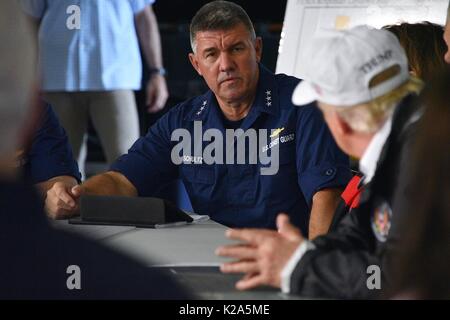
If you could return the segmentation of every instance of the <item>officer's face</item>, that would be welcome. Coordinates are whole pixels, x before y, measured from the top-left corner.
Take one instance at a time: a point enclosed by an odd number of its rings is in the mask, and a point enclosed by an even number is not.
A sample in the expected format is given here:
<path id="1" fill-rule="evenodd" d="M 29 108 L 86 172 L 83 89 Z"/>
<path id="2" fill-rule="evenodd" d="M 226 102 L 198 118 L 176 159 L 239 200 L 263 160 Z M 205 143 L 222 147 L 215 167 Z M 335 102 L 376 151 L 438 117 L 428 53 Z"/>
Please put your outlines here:
<path id="1" fill-rule="evenodd" d="M 261 57 L 262 42 L 260 38 L 252 41 L 249 33 L 243 24 L 240 24 L 229 30 L 206 31 L 198 32 L 196 36 L 196 52 L 189 55 L 190 60 L 193 66 L 196 70 L 205 80 L 210 89 L 214 92 L 219 102 L 232 103 L 238 103 L 247 99 L 253 99 L 253 94 L 255 93 L 258 79 L 258 63 Z"/>
<path id="2" fill-rule="evenodd" d="M 450 63 L 450 16 L 449 14 L 446 25 L 444 35 L 444 39 L 447 45 L 448 49 L 446 54 L 445 55 L 445 60 L 449 65 Z"/>

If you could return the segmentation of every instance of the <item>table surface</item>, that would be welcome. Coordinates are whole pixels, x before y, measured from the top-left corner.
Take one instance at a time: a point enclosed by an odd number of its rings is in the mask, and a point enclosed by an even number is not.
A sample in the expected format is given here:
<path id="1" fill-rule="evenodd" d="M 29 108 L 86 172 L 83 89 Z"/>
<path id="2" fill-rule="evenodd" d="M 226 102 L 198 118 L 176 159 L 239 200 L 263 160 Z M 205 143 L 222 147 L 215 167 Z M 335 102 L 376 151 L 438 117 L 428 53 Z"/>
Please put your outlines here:
<path id="1" fill-rule="evenodd" d="M 222 274 L 219 269 L 219 265 L 228 260 L 214 255 L 215 248 L 222 245 L 232 243 L 232 241 L 225 238 L 224 234 L 226 227 L 211 220 L 200 221 L 187 225 L 159 229 L 113 226 L 73 225 L 65 221 L 53 221 L 52 225 L 57 228 L 76 233 L 95 240 L 152 268 L 162 268 L 174 275 L 175 279 L 184 285 L 201 299 L 264 300 L 297 299 L 301 297 L 283 294 L 279 290 L 270 288 L 259 288 L 254 290 L 242 292 L 235 289 L 234 285 L 241 275 Z"/>
<path id="2" fill-rule="evenodd" d="M 174 266 L 178 267 L 207 266 L 218 266 L 226 260 L 215 255 L 214 252 L 217 247 L 232 242 L 225 237 L 225 233 L 226 227 L 211 220 L 204 220 L 185 225 L 163 228 L 143 228 L 114 226 L 82 225 L 74 225 L 70 224 L 66 221 L 57 221 L 53 222 L 54 226 L 64 229 L 68 231 L 77 233 L 101 242 L 103 244 L 130 256 L 139 261 L 147 266 L 162 266 L 167 267 Z"/>

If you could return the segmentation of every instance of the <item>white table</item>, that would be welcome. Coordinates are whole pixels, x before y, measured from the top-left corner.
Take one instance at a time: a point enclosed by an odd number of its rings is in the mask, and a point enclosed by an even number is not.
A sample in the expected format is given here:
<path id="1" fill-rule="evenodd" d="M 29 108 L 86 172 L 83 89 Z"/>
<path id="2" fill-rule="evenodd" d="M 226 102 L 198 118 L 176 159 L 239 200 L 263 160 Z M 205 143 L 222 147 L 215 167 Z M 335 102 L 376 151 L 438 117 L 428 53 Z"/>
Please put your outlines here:
<path id="1" fill-rule="evenodd" d="M 157 229 L 129 227 L 78 225 L 72 225 L 65 221 L 53 221 L 52 223 L 56 228 L 79 234 L 95 240 L 137 260 L 149 267 L 163 268 L 170 271 L 180 283 L 187 287 L 201 299 L 218 299 L 261 300 L 269 299 L 278 300 L 299 299 L 300 297 L 291 296 L 283 294 L 278 290 L 270 288 L 262 288 L 250 291 L 242 292 L 237 291 L 233 286 L 242 275 L 229 275 L 221 273 L 218 266 L 227 259 L 218 257 L 213 253 L 218 246 L 231 243 L 224 235 L 226 227 L 211 220 L 206 220 L 187 225 Z"/>

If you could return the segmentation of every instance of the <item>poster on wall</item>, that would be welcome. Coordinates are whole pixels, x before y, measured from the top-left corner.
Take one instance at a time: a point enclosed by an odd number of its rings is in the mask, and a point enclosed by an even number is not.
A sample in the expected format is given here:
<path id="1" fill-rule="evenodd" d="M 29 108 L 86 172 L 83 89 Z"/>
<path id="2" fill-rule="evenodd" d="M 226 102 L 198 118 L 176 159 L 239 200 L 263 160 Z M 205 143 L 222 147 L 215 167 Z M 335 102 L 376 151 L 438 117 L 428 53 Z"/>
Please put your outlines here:
<path id="1" fill-rule="evenodd" d="M 449 0 L 288 0 L 278 54 L 276 72 L 291 75 L 302 78 L 302 67 L 308 62 L 300 61 L 299 57 L 303 49 L 317 32 L 323 29 L 345 29 L 364 24 L 379 28 L 386 25 L 404 22 L 414 23 L 426 21 L 444 25 L 446 17 Z"/>

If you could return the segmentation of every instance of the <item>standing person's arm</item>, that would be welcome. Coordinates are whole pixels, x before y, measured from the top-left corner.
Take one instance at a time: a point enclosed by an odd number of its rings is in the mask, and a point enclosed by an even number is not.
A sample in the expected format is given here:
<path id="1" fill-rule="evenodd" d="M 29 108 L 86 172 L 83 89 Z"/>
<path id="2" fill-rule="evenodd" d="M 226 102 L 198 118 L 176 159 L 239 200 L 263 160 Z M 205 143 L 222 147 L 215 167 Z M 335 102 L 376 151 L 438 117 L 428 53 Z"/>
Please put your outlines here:
<path id="1" fill-rule="evenodd" d="M 146 104 L 148 112 L 156 112 L 164 108 L 166 102 L 168 97 L 168 91 L 163 70 L 161 40 L 156 17 L 150 4 L 135 15 L 135 23 L 143 53 L 151 72 L 149 80 L 146 86 Z"/>

